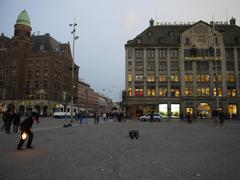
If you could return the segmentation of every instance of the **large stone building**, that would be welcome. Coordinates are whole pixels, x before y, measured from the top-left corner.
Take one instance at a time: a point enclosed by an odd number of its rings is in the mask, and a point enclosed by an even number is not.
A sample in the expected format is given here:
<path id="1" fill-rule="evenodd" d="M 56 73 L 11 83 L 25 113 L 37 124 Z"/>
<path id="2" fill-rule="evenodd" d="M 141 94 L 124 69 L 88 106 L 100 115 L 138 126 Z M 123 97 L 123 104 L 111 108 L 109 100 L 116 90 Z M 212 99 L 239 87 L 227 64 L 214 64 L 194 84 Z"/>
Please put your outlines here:
<path id="1" fill-rule="evenodd" d="M 97 93 L 92 89 L 88 83 L 81 81 L 79 81 L 78 86 L 78 101 L 79 111 L 83 114 L 87 114 L 91 116 L 96 112 L 98 111 L 98 99 L 99 101 L 98 93 Z"/>
<path id="2" fill-rule="evenodd" d="M 212 110 L 219 107 L 225 111 L 229 117 L 234 117 L 239 116 L 240 108 L 240 27 L 236 25 L 236 20 L 232 18 L 229 25 L 227 22 L 221 23 L 212 22 L 208 23 L 201 21 L 195 23 L 168 24 L 154 25 L 154 21 L 150 19 L 150 26 L 132 40 L 129 40 L 125 46 L 125 67 L 126 107 L 127 113 L 138 116 L 152 110 L 157 111 L 164 115 L 171 113 L 176 117 L 181 113 L 190 113 L 196 116 L 207 117 L 211 117 Z"/>
<path id="3" fill-rule="evenodd" d="M 0 37 L 0 99 L 1 107 L 15 108 L 15 109 L 23 112 L 35 110 L 44 115 L 52 113 L 57 104 L 62 103 L 70 103 L 71 97 L 74 96 L 74 104 L 77 103 L 78 67 L 75 63 L 74 74 L 74 78 L 72 78 L 72 65 L 73 61 L 69 43 L 62 44 L 50 36 L 50 34 L 40 35 L 31 35 L 31 29 L 30 18 L 25 10 L 20 13 L 17 19 L 14 29 L 14 35 L 11 39 L 7 37 L 2 33 Z"/>

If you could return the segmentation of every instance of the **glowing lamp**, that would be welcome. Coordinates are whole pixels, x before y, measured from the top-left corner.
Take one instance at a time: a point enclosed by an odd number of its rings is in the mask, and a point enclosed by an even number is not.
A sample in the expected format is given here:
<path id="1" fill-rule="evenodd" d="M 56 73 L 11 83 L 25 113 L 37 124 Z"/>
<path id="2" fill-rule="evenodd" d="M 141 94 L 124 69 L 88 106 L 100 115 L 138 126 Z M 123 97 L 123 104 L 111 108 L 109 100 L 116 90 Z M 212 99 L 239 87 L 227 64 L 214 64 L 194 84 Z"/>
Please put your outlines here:
<path id="1" fill-rule="evenodd" d="M 24 141 L 27 137 L 27 133 L 23 132 L 22 137 L 22 138 Z"/>

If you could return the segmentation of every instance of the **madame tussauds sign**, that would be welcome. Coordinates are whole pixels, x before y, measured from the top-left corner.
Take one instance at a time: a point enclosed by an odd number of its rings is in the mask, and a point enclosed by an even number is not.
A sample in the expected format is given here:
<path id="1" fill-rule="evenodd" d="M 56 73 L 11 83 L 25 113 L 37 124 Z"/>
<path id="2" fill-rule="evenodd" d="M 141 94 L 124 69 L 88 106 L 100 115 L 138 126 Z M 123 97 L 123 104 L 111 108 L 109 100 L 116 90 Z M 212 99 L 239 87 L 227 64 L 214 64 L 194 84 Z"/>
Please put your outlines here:
<path id="1" fill-rule="evenodd" d="M 223 58 L 222 57 L 218 57 L 206 56 L 195 56 L 197 57 L 189 56 L 185 56 L 184 58 L 185 60 L 194 61 L 216 61 L 223 60 Z"/>

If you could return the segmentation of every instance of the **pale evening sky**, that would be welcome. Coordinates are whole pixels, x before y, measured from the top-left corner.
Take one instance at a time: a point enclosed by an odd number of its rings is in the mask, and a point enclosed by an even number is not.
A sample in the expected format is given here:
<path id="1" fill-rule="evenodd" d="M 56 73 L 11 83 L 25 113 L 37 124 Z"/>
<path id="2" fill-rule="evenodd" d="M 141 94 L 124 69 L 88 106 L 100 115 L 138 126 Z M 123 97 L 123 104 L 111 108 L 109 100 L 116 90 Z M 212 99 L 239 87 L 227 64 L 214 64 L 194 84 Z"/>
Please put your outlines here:
<path id="1" fill-rule="evenodd" d="M 125 50 L 124 45 L 130 39 L 132 39 L 148 27 L 150 18 L 163 22 L 197 21 L 202 20 L 207 22 L 211 21 L 213 14 L 216 21 L 224 21 L 228 18 L 235 17 L 239 26 L 240 22 L 240 14 L 239 10 L 240 4 L 240 0 L 172 0 L 170 1 L 156 0 L 66 0 L 0 0 L 0 33 L 4 33 L 7 37 L 12 37 L 16 20 L 20 12 L 25 9 L 28 13 L 30 17 L 32 29 L 32 33 L 40 31 L 40 34 L 50 33 L 53 38 L 60 42 L 65 43 L 69 41 L 72 45 L 71 29 L 68 25 L 73 22 L 74 16 L 78 25 L 76 28 L 76 33 L 79 37 L 75 44 L 75 61 L 80 67 L 79 77 L 90 84 L 93 89 L 110 97 L 114 100 L 120 100 L 120 92 L 124 89 L 125 73 Z"/>

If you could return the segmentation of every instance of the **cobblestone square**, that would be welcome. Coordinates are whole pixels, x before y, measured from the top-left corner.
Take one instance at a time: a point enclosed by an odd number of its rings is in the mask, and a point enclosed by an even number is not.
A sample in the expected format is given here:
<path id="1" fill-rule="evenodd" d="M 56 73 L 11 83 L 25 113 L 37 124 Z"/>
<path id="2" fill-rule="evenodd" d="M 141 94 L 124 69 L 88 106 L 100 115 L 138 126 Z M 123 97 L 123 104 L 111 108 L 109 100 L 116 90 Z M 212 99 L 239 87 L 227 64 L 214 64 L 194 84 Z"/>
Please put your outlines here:
<path id="1" fill-rule="evenodd" d="M 146 122 L 128 121 L 123 123 L 113 122 L 102 123 L 95 125 L 91 123 L 82 125 L 76 124 L 71 128 L 62 128 L 63 120 L 47 119 L 43 119 L 40 124 L 34 124 L 33 130 L 34 134 L 33 145 L 35 148 L 32 150 L 25 149 L 19 152 L 15 149 L 19 139 L 19 134 L 6 134 L 1 130 L 0 140 L 1 144 L 0 149 L 1 156 L 0 161 L 0 180 L 40 180 L 44 179 L 93 180 L 180 180 L 239 180 L 240 174 L 240 124 L 238 121 L 226 122 L 225 128 L 213 128 L 211 124 L 207 121 L 190 124 L 181 124 L 177 121 L 167 122 Z M 140 135 L 138 140 L 131 140 L 128 136 L 128 130 L 139 130 Z"/>

